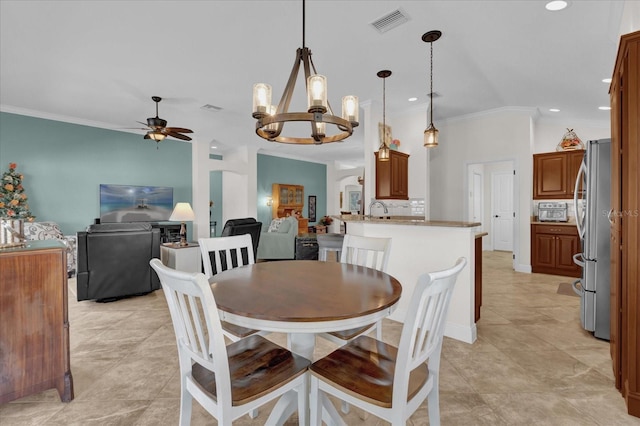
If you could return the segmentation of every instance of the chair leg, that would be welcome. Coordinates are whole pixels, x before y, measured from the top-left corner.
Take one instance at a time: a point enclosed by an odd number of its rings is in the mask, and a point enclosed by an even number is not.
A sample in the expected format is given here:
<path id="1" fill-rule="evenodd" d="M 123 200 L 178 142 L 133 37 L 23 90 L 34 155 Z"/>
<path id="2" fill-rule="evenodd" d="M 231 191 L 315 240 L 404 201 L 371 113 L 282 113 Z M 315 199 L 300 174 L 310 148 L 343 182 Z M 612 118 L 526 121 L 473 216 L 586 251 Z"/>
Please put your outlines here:
<path id="1" fill-rule="evenodd" d="M 259 410 L 257 408 L 252 410 L 249 412 L 249 416 L 252 420 L 253 419 L 257 418 L 259 414 Z"/>
<path id="2" fill-rule="evenodd" d="M 436 379 L 434 387 L 429 394 L 427 398 L 428 404 L 429 425 L 440 425 L 439 400 L 439 394 L 438 383 Z"/>
<path id="3" fill-rule="evenodd" d="M 341 410 L 344 414 L 348 414 L 350 411 L 350 405 L 345 401 L 341 401 Z"/>
<path id="4" fill-rule="evenodd" d="M 191 422 L 192 406 L 192 397 L 190 393 L 186 389 L 186 383 L 183 384 L 181 391 L 180 411 L 180 415 L 179 426 L 189 426 Z M 184 382 L 184 377 L 182 381 Z"/>
<path id="5" fill-rule="evenodd" d="M 305 426 L 309 425 L 310 406 L 309 385 L 310 387 L 309 378 L 310 374 L 307 370 L 304 375 L 303 383 L 297 391 L 298 403 L 298 424 Z"/>
<path id="6" fill-rule="evenodd" d="M 310 426 L 320 426 L 322 422 L 322 407 L 320 401 L 320 397 L 319 384 L 318 380 L 315 376 L 311 376 L 310 395 L 309 401 L 310 417 Z"/>

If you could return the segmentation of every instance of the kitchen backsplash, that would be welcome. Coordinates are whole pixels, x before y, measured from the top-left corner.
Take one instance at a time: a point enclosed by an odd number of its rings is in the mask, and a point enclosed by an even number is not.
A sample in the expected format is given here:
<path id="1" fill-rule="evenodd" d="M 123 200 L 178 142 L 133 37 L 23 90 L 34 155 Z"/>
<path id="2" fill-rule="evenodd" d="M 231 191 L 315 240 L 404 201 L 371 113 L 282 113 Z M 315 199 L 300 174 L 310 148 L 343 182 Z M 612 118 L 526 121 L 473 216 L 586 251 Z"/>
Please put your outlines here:
<path id="1" fill-rule="evenodd" d="M 379 200 L 387 206 L 388 213 L 384 213 L 384 208 L 378 204 L 371 207 L 371 216 L 415 216 L 424 218 L 425 214 L 425 200 L 421 198 L 412 198 L 408 200 Z M 368 210 L 364 213 L 369 214 Z M 374 199 L 370 200 L 374 202 Z"/>

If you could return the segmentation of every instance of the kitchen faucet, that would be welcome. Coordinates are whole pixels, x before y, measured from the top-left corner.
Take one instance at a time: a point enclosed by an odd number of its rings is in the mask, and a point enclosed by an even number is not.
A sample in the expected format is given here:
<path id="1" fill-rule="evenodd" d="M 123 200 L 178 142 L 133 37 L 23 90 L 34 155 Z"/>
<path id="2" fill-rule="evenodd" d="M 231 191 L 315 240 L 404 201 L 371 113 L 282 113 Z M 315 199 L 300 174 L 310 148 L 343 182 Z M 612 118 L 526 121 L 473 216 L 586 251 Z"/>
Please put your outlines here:
<path id="1" fill-rule="evenodd" d="M 377 200 L 374 200 L 370 203 L 369 208 L 369 218 L 373 217 L 372 216 L 371 209 L 374 205 L 378 204 L 383 207 L 385 215 L 386 214 L 388 214 L 388 209 L 385 203 L 381 201 Z"/>

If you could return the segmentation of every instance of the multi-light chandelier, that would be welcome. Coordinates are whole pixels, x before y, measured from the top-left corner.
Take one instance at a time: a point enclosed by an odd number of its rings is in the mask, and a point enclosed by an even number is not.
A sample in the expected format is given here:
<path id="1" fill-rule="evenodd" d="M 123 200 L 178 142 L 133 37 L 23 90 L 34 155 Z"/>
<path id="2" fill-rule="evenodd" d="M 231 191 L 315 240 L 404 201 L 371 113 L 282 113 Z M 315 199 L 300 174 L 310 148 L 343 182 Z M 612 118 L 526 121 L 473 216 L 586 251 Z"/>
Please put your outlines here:
<path id="1" fill-rule="evenodd" d="M 256 120 L 256 133 L 261 137 L 270 141 L 293 144 L 320 144 L 341 141 L 352 135 L 353 129 L 359 125 L 358 119 L 359 113 L 358 98 L 354 96 L 346 96 L 342 98 L 342 117 L 334 115 L 327 98 L 327 86 L 326 77 L 318 74 L 311 58 L 311 51 L 305 46 L 305 0 L 302 1 L 303 7 L 302 48 L 297 49 L 294 65 L 280 101 L 277 106 L 271 104 L 271 86 L 263 83 L 256 83 L 253 88 L 253 110 L 252 115 Z M 288 112 L 289 108 L 301 63 L 302 63 L 305 77 L 308 108 L 306 112 Z M 286 136 L 283 132 L 285 123 L 291 122 L 308 122 L 310 126 L 310 136 Z M 330 124 L 336 127 L 331 135 L 327 133 L 326 124 Z"/>
<path id="2" fill-rule="evenodd" d="M 429 108 L 430 114 L 428 127 L 424 132 L 424 147 L 430 148 L 438 146 L 438 134 L 439 132 L 435 127 L 433 123 L 433 42 L 438 40 L 442 35 L 441 31 L 433 30 L 422 35 L 422 40 L 430 44 L 430 88 L 429 95 L 430 101 Z"/>

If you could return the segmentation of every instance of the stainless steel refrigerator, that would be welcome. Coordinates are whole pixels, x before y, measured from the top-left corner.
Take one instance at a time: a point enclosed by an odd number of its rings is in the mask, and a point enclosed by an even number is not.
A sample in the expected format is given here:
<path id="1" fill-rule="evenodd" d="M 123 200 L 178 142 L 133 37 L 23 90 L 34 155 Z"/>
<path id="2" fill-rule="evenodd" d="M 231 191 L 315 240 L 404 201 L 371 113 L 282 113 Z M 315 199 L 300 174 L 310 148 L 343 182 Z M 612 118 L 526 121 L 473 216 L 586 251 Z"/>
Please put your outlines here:
<path id="1" fill-rule="evenodd" d="M 573 283 L 574 290 L 580 296 L 581 324 L 587 331 L 593 331 L 596 338 L 610 340 L 610 224 L 609 220 L 610 208 L 611 154 L 611 139 L 588 140 L 584 158 L 577 178 L 574 199 L 576 222 L 581 239 L 582 253 L 574 254 L 574 262 L 583 268 L 582 277 Z"/>

